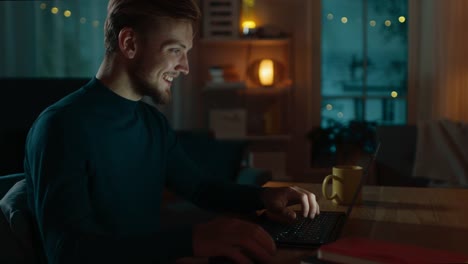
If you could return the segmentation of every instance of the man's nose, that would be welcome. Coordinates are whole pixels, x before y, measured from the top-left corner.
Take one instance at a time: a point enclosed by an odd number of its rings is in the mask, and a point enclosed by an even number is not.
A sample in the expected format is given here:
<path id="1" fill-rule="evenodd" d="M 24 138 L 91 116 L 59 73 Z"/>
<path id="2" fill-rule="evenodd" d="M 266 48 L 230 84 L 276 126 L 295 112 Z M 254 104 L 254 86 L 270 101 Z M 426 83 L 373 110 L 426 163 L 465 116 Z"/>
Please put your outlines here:
<path id="1" fill-rule="evenodd" d="M 186 75 L 190 74 L 189 73 L 189 66 L 187 54 L 184 54 L 181 58 L 179 63 L 176 68 L 176 70 Z"/>

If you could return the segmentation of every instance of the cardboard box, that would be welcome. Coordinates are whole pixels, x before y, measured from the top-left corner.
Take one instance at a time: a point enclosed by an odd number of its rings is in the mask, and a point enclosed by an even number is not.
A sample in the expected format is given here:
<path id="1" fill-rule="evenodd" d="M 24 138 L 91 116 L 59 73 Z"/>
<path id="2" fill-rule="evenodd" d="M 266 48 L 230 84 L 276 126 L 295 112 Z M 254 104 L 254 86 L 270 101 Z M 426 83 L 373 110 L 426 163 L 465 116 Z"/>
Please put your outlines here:
<path id="1" fill-rule="evenodd" d="M 217 109 L 209 111 L 209 125 L 210 129 L 214 131 L 217 138 L 242 138 L 246 136 L 247 130 L 246 125 L 247 111 L 244 109 L 233 109 L 225 110 Z"/>

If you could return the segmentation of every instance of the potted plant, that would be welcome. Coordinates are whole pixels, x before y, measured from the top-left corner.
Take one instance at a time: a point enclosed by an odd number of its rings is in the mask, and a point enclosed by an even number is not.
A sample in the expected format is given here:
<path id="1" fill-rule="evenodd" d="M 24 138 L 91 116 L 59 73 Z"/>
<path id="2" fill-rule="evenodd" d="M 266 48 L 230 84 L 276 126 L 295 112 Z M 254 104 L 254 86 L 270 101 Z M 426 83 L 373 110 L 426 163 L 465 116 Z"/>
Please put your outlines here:
<path id="1" fill-rule="evenodd" d="M 311 144 L 311 167 L 330 167 L 339 164 L 356 164 L 363 155 L 367 155 L 374 152 L 376 145 L 376 122 L 360 121 L 355 120 L 348 123 L 350 124 L 343 124 L 334 120 L 327 120 L 327 127 L 317 127 L 313 129 L 306 135 Z"/>

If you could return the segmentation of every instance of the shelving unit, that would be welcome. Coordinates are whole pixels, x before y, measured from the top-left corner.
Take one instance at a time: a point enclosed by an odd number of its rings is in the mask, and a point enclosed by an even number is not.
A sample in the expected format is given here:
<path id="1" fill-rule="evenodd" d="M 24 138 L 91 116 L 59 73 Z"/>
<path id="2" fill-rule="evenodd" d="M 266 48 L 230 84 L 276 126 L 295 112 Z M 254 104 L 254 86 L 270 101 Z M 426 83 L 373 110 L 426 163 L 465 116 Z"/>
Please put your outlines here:
<path id="1" fill-rule="evenodd" d="M 209 79 L 210 81 L 209 68 L 215 66 L 222 66 L 229 65 L 238 72 L 238 81 L 245 81 L 246 87 L 250 89 L 257 88 L 265 88 L 259 87 L 248 78 L 247 73 L 248 67 L 255 61 L 266 58 L 272 59 L 281 63 L 283 67 L 283 71 L 285 78 L 290 80 L 292 71 L 290 61 L 291 47 L 291 43 L 290 39 L 283 38 L 279 39 L 254 39 L 250 38 L 242 39 L 202 39 L 199 40 L 198 46 L 201 58 L 198 67 L 198 72 L 201 77 L 203 87 Z M 284 86 L 292 86 L 286 80 Z"/>
<path id="2" fill-rule="evenodd" d="M 278 177 L 286 171 L 286 158 L 291 138 L 291 111 L 294 88 L 291 78 L 292 74 L 290 55 L 291 43 L 290 39 L 231 39 L 227 40 L 215 39 L 200 39 L 198 45 L 201 59 L 197 74 L 201 77 L 200 84 L 204 110 L 205 124 L 208 129 L 212 129 L 217 137 L 222 138 L 248 140 L 250 148 L 252 165 L 256 167 L 266 167 L 271 166 L 274 176 Z M 261 59 L 271 59 L 280 63 L 282 71 L 282 80 L 278 85 L 270 87 L 262 87 L 249 78 L 249 71 L 252 64 Z M 216 85 L 211 82 L 209 86 L 205 85 L 211 81 L 209 72 L 210 68 L 215 66 L 223 67 L 227 65 L 229 69 L 234 69 L 237 76 L 232 85 Z M 244 82 L 244 86 L 238 84 Z"/>
<path id="3" fill-rule="evenodd" d="M 280 89 L 269 91 L 262 91 L 259 89 L 252 89 L 246 88 L 245 90 L 235 89 L 211 89 L 203 91 L 203 96 L 205 109 L 206 123 L 207 127 L 213 128 L 212 120 L 210 120 L 210 113 L 217 111 L 226 113 L 228 116 L 231 109 L 234 113 L 242 110 L 245 111 L 245 120 L 239 120 L 239 122 L 245 122 L 245 133 L 238 134 L 237 138 L 248 138 L 251 140 L 260 140 L 264 137 L 282 139 L 289 138 L 289 122 L 291 95 L 292 89 Z M 223 132 L 216 133 L 220 137 L 225 137 Z M 225 134 L 233 135 L 230 132 Z"/>

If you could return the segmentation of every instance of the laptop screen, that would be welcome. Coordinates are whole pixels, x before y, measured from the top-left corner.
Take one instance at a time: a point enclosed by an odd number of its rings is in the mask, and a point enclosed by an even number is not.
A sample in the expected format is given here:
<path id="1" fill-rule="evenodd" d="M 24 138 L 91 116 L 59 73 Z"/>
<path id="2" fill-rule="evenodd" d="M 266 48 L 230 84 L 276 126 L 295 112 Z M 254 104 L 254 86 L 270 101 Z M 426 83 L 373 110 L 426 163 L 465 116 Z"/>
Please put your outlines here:
<path id="1" fill-rule="evenodd" d="M 351 203 L 346 212 L 346 217 L 349 217 L 358 197 L 362 189 L 362 187 L 366 182 L 369 176 L 371 167 L 375 161 L 377 155 L 380 148 L 380 142 L 378 142 L 378 143 L 375 150 L 373 154 L 371 154 L 369 158 L 368 163 L 363 166 L 364 168 L 363 174 L 357 189 L 356 189 L 352 199 Z"/>

